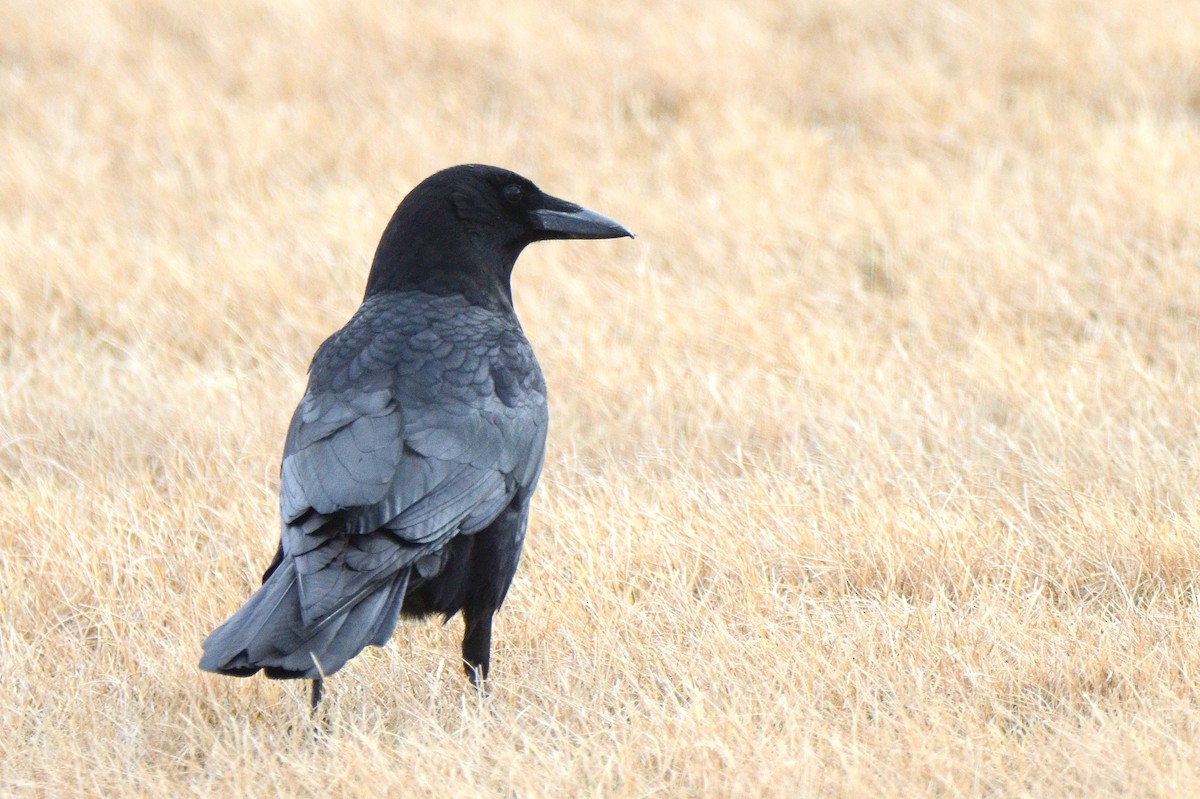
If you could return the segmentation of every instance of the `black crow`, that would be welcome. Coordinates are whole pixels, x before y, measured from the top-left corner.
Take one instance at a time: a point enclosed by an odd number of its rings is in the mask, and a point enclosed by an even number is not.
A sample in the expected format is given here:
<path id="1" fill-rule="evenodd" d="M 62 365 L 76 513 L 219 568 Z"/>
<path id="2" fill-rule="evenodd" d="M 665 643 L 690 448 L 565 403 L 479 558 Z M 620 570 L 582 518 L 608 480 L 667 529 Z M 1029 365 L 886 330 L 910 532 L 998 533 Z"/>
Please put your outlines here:
<path id="1" fill-rule="evenodd" d="M 541 472 L 549 418 L 542 373 L 513 309 L 510 279 L 515 262 L 525 246 L 540 240 L 613 238 L 633 235 L 614 220 L 543 193 L 530 181 L 503 168 L 465 164 L 438 172 L 415 187 L 395 210 L 375 253 L 362 304 L 347 324 L 322 344 L 313 358 L 307 390 L 293 416 L 284 444 L 280 487 L 281 542 L 259 588 L 239 610 L 204 641 L 203 670 L 242 677 L 264 670 L 270 679 L 313 679 L 312 707 L 319 702 L 322 682 L 368 645 L 382 646 L 390 638 L 399 616 L 464 613 L 462 656 L 467 675 L 475 684 L 488 676 L 492 615 L 501 606 L 516 569 L 528 521 L 530 501 Z"/>

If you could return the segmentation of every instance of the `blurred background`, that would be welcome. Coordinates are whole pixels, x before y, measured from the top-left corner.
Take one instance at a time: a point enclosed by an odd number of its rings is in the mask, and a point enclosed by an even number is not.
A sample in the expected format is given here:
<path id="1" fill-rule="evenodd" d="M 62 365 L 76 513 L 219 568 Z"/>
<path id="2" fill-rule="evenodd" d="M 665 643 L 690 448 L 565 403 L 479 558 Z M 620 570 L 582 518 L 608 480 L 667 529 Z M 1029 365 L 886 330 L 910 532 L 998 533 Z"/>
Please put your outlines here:
<path id="1" fill-rule="evenodd" d="M 1191 2 L 829 0 L 726 3 L 79 2 L 0 2 L 0 685 L 0 790 L 60 794 L 313 794 L 697 795 L 894 794 L 1175 795 L 1196 785 L 1200 700 L 1195 596 L 1200 354 L 1200 8 Z M 530 247 L 514 273 L 515 302 L 551 386 L 551 445 L 522 567 L 498 622 L 493 695 L 479 698 L 459 678 L 456 626 L 402 624 L 389 647 L 364 654 L 331 683 L 331 734 L 308 739 L 302 686 L 201 676 L 198 644 L 247 594 L 276 546 L 278 453 L 313 350 L 357 308 L 373 249 L 396 203 L 423 176 L 462 161 L 500 164 L 630 227 L 637 241 Z"/>

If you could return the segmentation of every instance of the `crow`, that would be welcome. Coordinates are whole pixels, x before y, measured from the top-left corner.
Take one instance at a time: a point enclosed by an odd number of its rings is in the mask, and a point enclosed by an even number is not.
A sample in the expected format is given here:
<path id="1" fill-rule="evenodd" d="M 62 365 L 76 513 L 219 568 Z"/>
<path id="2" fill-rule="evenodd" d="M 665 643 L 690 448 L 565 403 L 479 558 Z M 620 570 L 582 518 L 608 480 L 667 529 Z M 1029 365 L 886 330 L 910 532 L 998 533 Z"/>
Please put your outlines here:
<path id="1" fill-rule="evenodd" d="M 203 642 L 202 670 L 245 677 L 264 669 L 268 679 L 312 679 L 311 707 L 320 703 L 323 681 L 368 645 L 384 646 L 400 617 L 464 614 L 462 658 L 467 677 L 477 686 L 488 677 L 493 614 L 502 604 L 516 570 L 527 527 L 531 500 L 542 470 L 548 423 L 546 391 L 542 373 L 515 313 L 510 281 L 516 259 L 527 245 L 541 240 L 633 237 L 626 228 L 607 217 L 542 192 L 531 181 L 503 168 L 464 164 L 439 171 L 416 186 L 396 208 L 375 252 L 362 303 L 348 323 L 320 346 L 312 360 L 306 392 L 295 411 L 286 436 L 280 474 L 281 541 L 257 591 Z"/>

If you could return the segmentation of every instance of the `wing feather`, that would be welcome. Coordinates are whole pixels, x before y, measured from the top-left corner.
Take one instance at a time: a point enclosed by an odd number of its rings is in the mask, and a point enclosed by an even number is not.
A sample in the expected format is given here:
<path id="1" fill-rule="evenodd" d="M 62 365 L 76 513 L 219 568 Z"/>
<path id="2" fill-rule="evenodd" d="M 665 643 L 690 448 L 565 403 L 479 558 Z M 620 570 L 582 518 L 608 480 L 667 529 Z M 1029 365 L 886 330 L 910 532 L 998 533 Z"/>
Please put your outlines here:
<path id="1" fill-rule="evenodd" d="M 291 422 L 281 470 L 282 547 L 295 560 L 303 622 L 316 623 L 345 610 L 347 600 L 365 595 L 418 561 L 423 574 L 443 561 L 436 553 L 455 535 L 475 533 L 490 524 L 519 493 L 532 491 L 541 469 L 546 429 L 546 405 L 539 374 L 523 337 L 508 331 L 520 363 L 505 365 L 496 381 L 496 358 L 504 354 L 489 337 L 471 330 L 490 318 L 473 310 L 441 319 L 434 312 L 448 313 L 440 301 L 407 315 L 392 308 L 392 319 L 355 320 L 321 348 L 313 363 L 309 387 Z M 532 375 L 533 390 L 523 390 L 514 382 L 513 373 Z"/>

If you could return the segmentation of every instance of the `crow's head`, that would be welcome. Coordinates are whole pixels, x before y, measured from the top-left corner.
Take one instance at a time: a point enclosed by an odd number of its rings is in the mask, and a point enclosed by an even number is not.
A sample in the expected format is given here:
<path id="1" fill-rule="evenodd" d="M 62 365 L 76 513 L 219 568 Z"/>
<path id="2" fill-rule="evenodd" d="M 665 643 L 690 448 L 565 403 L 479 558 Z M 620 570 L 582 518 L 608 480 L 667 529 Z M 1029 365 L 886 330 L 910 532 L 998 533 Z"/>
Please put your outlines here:
<path id="1" fill-rule="evenodd" d="M 626 228 L 609 218 L 543 192 L 529 180 L 506 169 L 480 165 L 467 165 L 446 169 L 424 182 L 446 186 L 456 213 L 470 232 L 493 245 L 522 247 L 536 241 L 555 239 L 600 239 L 633 236 Z"/>
<path id="2" fill-rule="evenodd" d="M 597 239 L 633 236 L 624 226 L 602 215 L 544 193 L 529 180 L 504 168 L 475 164 L 456 166 L 441 171 L 420 182 L 399 205 L 381 239 L 368 282 L 367 293 L 410 288 L 443 292 L 495 286 L 498 278 L 505 294 L 515 260 L 529 243 L 553 239 Z"/>

